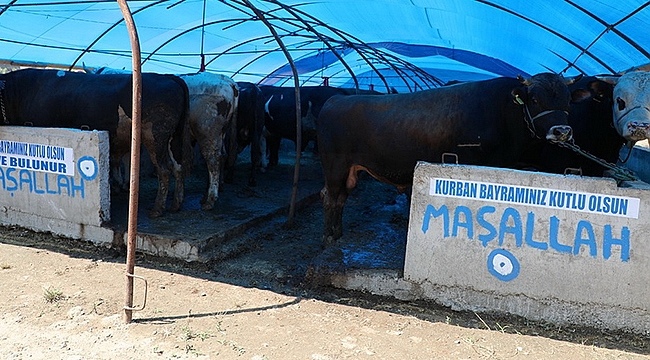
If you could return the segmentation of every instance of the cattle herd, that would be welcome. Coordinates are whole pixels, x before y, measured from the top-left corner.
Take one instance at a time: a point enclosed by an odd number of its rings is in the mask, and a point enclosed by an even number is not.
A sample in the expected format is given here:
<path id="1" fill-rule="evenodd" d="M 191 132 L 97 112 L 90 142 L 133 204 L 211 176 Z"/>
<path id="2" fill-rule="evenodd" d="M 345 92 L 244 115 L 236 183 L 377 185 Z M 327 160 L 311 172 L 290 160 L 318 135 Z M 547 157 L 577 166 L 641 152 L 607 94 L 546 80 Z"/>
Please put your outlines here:
<path id="1" fill-rule="evenodd" d="M 567 78 L 546 72 L 527 78 L 504 78 L 462 83 L 405 94 L 391 94 L 321 86 L 300 88 L 303 151 L 308 142 L 316 143 L 324 174 L 324 186 L 321 192 L 324 212 L 324 241 L 329 244 L 341 237 L 343 208 L 348 195 L 356 185 L 358 172 L 363 169 L 376 179 L 405 190 L 410 186 L 416 161 L 441 162 L 446 154 L 453 154 L 457 163 L 563 173 L 568 169 L 580 169 L 584 176 L 603 176 L 608 164 L 616 164 L 621 146 L 648 138 L 650 129 L 649 72 L 632 72 L 623 75 Z M 175 177 L 175 189 L 170 211 L 180 210 L 183 201 L 184 178 L 192 166 L 195 143 L 206 162 L 209 178 L 201 207 L 208 211 L 216 205 L 220 181 L 231 181 L 237 156 L 246 148 L 250 148 L 250 187 L 257 183 L 257 172 L 264 168 L 264 139 L 269 166 L 277 165 L 281 138 L 296 141 L 295 89 L 236 82 L 226 76 L 204 73 L 181 75 L 142 73 L 142 143 L 150 158 L 158 178 L 157 196 L 149 214 L 154 217 L 164 214 L 171 174 Z M 131 73 L 102 70 L 81 72 L 35 69 L 22 69 L 0 75 L 0 101 L 3 125 L 58 127 L 109 131 L 111 176 L 115 185 L 124 186 L 124 175 L 119 164 L 130 149 L 132 82 Z M 602 160 L 598 162 L 575 151 L 576 147 Z M 562 144 L 575 144 L 572 151 Z"/>

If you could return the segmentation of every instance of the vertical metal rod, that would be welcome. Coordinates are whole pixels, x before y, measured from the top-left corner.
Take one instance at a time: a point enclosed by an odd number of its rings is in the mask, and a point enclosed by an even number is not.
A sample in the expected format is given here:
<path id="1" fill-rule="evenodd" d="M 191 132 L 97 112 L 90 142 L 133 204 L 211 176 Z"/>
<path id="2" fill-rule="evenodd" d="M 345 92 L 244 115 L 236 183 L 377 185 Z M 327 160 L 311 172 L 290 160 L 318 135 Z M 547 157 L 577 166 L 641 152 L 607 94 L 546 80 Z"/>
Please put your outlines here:
<path id="1" fill-rule="evenodd" d="M 201 32 L 200 56 L 200 68 L 199 72 L 203 72 L 206 70 L 205 57 L 204 50 L 205 28 L 206 6 L 207 0 L 204 0 L 203 3 L 202 23 Z"/>
<path id="2" fill-rule="evenodd" d="M 299 76 L 292 58 L 289 52 L 275 29 L 262 12 L 258 9 L 248 0 L 244 0 L 244 2 L 266 26 L 272 34 L 278 44 L 281 48 L 291 68 L 293 73 L 295 92 L 296 122 L 296 158 L 294 166 L 294 176 L 290 206 L 287 224 L 292 225 L 294 219 L 297 195 L 299 175 L 300 166 L 301 150 L 302 137 L 301 136 L 301 106 L 299 82 Z"/>
<path id="3" fill-rule="evenodd" d="M 142 85 L 141 76 L 141 57 L 139 40 L 134 21 L 126 0 L 117 0 L 123 15 L 129 34 L 132 50 L 133 83 L 132 90 L 133 95 L 132 104 L 132 117 L 130 175 L 129 210 L 128 214 L 127 237 L 126 280 L 126 291 L 124 311 L 124 319 L 125 323 L 130 323 L 132 319 L 133 293 L 133 277 L 135 265 L 135 254 L 137 227 L 138 199 L 139 193 L 140 156 L 141 128 L 141 89 Z"/>

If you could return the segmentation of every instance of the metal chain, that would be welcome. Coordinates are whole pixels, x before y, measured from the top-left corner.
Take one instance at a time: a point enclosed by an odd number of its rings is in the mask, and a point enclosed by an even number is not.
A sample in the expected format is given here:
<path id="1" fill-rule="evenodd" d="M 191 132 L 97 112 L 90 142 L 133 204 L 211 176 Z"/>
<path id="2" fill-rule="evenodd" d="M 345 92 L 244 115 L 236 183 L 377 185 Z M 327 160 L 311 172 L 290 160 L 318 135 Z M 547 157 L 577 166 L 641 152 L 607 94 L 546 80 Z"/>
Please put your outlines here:
<path id="1" fill-rule="evenodd" d="M 5 81 L 0 81 L 0 108 L 2 113 L 3 121 L 5 124 L 9 124 L 8 120 L 6 116 L 6 113 L 4 101 L 4 97 Z"/>
<path id="2" fill-rule="evenodd" d="M 615 165 L 597 157 L 583 150 L 577 145 L 572 141 L 570 142 L 557 142 L 556 144 L 561 147 L 564 147 L 570 149 L 579 154 L 584 156 L 589 159 L 608 169 L 612 170 L 612 175 L 616 180 L 623 181 L 636 181 L 640 179 L 630 170 L 626 168 Z"/>

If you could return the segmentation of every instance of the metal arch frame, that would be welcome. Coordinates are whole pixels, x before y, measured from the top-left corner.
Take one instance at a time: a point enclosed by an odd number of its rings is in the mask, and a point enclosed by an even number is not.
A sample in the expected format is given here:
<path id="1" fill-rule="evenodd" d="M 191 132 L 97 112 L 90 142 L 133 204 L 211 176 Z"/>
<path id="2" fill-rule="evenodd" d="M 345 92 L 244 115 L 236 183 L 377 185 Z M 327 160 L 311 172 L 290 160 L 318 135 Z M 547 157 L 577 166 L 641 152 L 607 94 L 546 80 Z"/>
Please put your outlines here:
<path id="1" fill-rule="evenodd" d="M 273 20 L 279 21 L 307 32 L 316 35 L 320 42 L 327 44 L 330 42 L 338 42 L 355 47 L 357 51 L 376 72 L 380 76 L 378 69 L 374 68 L 372 64 L 360 49 L 364 47 L 375 53 L 378 58 L 384 58 L 381 62 L 390 67 L 398 74 L 404 73 L 401 69 L 395 66 L 387 57 L 391 57 L 396 62 L 407 68 L 420 78 L 423 83 L 427 84 L 427 77 L 429 86 L 443 85 L 441 81 L 415 66 L 394 56 L 364 44 L 360 45 L 348 40 L 341 34 L 350 35 L 333 28 L 323 23 L 307 14 L 301 13 L 307 16 L 311 17 L 314 24 L 326 27 L 333 32 L 339 34 L 343 41 L 337 40 L 321 34 L 313 28 L 309 21 L 304 20 L 294 13 L 299 12 L 291 7 L 288 7 L 287 11 L 293 14 L 296 18 L 282 18 L 273 16 Z M 178 34 L 166 42 L 162 44 L 147 57 L 148 60 L 159 50 L 171 41 L 176 39 L 184 34 L 197 29 L 203 26 L 210 26 L 228 20 L 219 20 L 196 26 L 183 32 Z M 221 56 L 229 54 L 231 50 L 264 37 L 257 37 L 238 44 L 217 55 L 206 63 L 206 66 L 218 59 Z M 253 63 L 270 53 L 278 49 L 265 52 L 238 69 L 235 74 L 239 73 Z M 282 38 L 289 36 L 300 36 L 307 37 L 307 35 L 301 34 L 294 30 L 283 29 L 287 34 L 277 34 Z M 342 63 L 347 65 L 343 59 L 338 55 L 332 46 L 328 45 L 328 47 Z M 232 21 L 243 22 L 255 19 L 252 17 L 249 19 L 243 19 L 229 20 Z M 239 8 L 229 3 L 228 5 L 239 11 L 246 13 L 244 9 Z M 280 7 L 264 13 L 268 15 L 279 10 Z M 351 69 L 347 66 L 348 72 L 354 78 L 355 76 Z M 299 20 L 303 25 L 302 26 L 292 23 Z M 404 83 L 409 87 L 409 83 L 401 76 Z M 276 4 L 276 0 L 266 0 Z M 235 2 L 234 4 L 245 5 L 245 4 Z M 230 27 L 238 25 L 234 24 Z M 275 27 L 282 28 L 276 25 Z"/>
<path id="2" fill-rule="evenodd" d="M 211 21 L 203 24 L 192 27 L 188 29 L 184 30 L 169 38 L 158 46 L 158 47 L 149 53 L 147 57 L 143 60 L 143 64 L 149 60 L 161 49 L 180 37 L 198 29 L 204 28 L 208 26 L 215 25 L 223 23 L 237 21 L 237 22 L 248 21 L 245 19 L 221 19 L 219 20 Z"/>
<path id="3" fill-rule="evenodd" d="M 613 73 L 614 71 L 612 68 L 599 58 L 589 52 L 587 48 L 584 48 L 578 44 L 567 37 L 545 25 L 538 22 L 530 18 L 524 16 L 512 10 L 486 0 L 474 0 L 477 2 L 497 9 L 510 14 L 541 28 L 556 36 L 580 50 L 586 55 L 590 57 L 599 64 Z"/>
<path id="4" fill-rule="evenodd" d="M 577 69 L 581 74 L 586 74 L 586 72 L 579 67 L 574 63 L 565 57 L 556 52 L 552 50 L 551 51 L 552 53 L 559 58 L 567 63 L 567 67 L 562 72 L 566 71 L 569 67 L 573 67 Z"/>
<path id="5" fill-rule="evenodd" d="M 474 0 L 477 2 L 511 14 L 521 19 L 545 30 L 582 51 L 574 61 L 569 61 L 567 66 L 562 72 L 566 71 L 571 67 L 575 67 L 575 62 L 581 57 L 585 55 L 589 57 L 612 73 L 616 72 L 608 64 L 590 52 L 589 49 L 605 33 L 610 31 L 614 33 L 644 56 L 650 59 L 650 53 L 616 27 L 627 20 L 635 14 L 647 7 L 650 6 L 650 2 L 646 2 L 642 4 L 636 9 L 628 14 L 620 20 L 613 24 L 608 24 L 601 18 L 577 4 L 572 0 L 564 0 L 570 5 L 587 15 L 607 28 L 591 43 L 586 47 L 581 46 L 567 37 L 543 24 L 522 15 L 502 5 L 496 4 L 489 0 Z M 51 6 L 71 4 L 76 4 L 109 3 L 115 0 L 76 1 L 72 0 L 66 1 L 58 1 L 24 4 L 17 3 L 17 0 L 11 0 L 8 4 L 4 5 L 0 8 L 0 16 L 13 7 L 30 7 L 46 5 Z M 73 68 L 86 53 L 94 52 L 111 54 L 111 51 L 93 51 L 92 48 L 100 39 L 123 21 L 123 19 L 108 28 L 88 46 L 82 50 L 79 56 L 69 68 Z M 145 6 L 135 11 L 134 14 L 154 6 L 169 0 L 159 0 Z M 155 0 L 130 0 L 133 2 L 150 2 Z M 268 2 L 277 4 L 278 0 L 263 0 Z M 301 4 L 297 4 L 292 7 L 301 6 L 308 3 L 306 2 Z M 26 43 L 26 45 L 44 46 L 46 45 L 37 45 Z M 221 0 L 221 2 L 227 4 L 227 0 Z M 76 50 L 71 47 L 70 50 Z M 293 10 L 300 12 L 300 10 Z"/>
<path id="6" fill-rule="evenodd" d="M 362 58 L 365 62 L 369 64 L 375 73 L 379 74 L 379 70 L 373 66 L 371 61 L 376 60 L 380 63 L 392 69 L 402 80 L 405 85 L 410 88 L 408 83 L 402 74 L 409 78 L 409 80 L 414 80 L 403 69 L 394 65 L 394 63 L 398 63 L 412 72 L 413 76 L 417 76 L 425 84 L 429 87 L 442 85 L 442 81 L 433 76 L 416 66 L 393 55 L 366 44 L 357 44 L 347 40 L 343 41 L 328 37 L 329 41 L 338 43 L 336 48 L 354 45 L 356 51 Z M 272 72 L 261 80 L 260 82 L 271 77 L 272 74 L 287 65 L 283 65 Z M 296 36 L 308 37 L 308 35 L 301 34 Z M 310 43 L 318 42 L 319 40 L 310 41 Z M 369 57 L 366 57 L 366 52 L 368 52 Z M 385 83 L 388 90 L 388 85 L 385 81 Z"/>
<path id="7" fill-rule="evenodd" d="M 316 34 L 320 41 L 325 43 L 335 56 L 341 61 L 352 76 L 355 81 L 355 86 L 358 90 L 358 83 L 352 71 L 339 55 L 337 51 L 330 46 L 329 42 L 337 41 L 329 36 L 326 41 L 324 36 L 311 26 L 309 22 L 302 19 L 298 14 L 299 13 L 311 19 L 317 25 L 322 26 L 335 33 L 345 41 L 344 45 L 349 45 L 354 44 L 358 47 L 362 47 L 366 50 L 371 49 L 375 56 L 379 57 L 384 64 L 392 68 L 400 77 L 405 84 L 410 88 L 403 74 L 410 78 L 411 77 L 399 68 L 393 65 L 391 61 L 386 58 L 388 54 L 369 45 L 352 35 L 339 30 L 324 23 L 318 19 L 307 13 L 290 6 L 285 5 L 276 0 L 266 0 L 282 7 L 285 11 L 289 12 L 305 25 L 308 32 Z M 388 85 L 380 71 L 373 66 L 372 63 L 367 61 L 370 66 L 386 85 L 388 91 Z M 394 56 L 390 56 L 407 68 L 413 67 L 418 70 L 417 67 Z M 350 37 L 361 43 L 356 44 L 345 37 Z M 409 69 L 417 75 L 417 70 Z M 352 47 L 358 52 L 357 47 Z M 435 77 L 431 77 L 436 81 Z M 422 71 L 423 74 L 428 74 Z"/>
<path id="8" fill-rule="evenodd" d="M 90 49 L 98 42 L 107 34 L 121 23 L 125 22 L 125 18 L 123 18 L 110 26 L 100 35 L 83 50 L 70 66 L 68 70 L 72 70 L 74 67 L 85 54 L 90 52 Z M 131 13 L 131 17 L 132 16 L 144 10 L 159 4 L 168 1 L 166 0 L 159 0 L 155 2 L 147 5 Z"/>
<path id="9" fill-rule="evenodd" d="M 337 35 L 344 40 L 344 45 L 352 45 L 353 49 L 358 52 L 360 56 L 365 59 L 356 46 L 362 46 L 369 49 L 385 62 L 385 64 L 392 68 L 395 72 L 399 74 L 401 73 L 400 69 L 396 67 L 388 60 L 384 58 L 384 54 L 389 55 L 389 54 L 368 45 L 357 37 L 342 31 L 323 23 L 323 22 L 309 14 L 301 10 L 296 9 L 297 12 L 311 19 L 315 23 L 326 28 Z M 378 75 L 387 86 L 387 90 L 389 90 L 386 82 L 381 73 L 368 62 L 371 67 Z M 427 73 L 423 71 L 421 73 L 430 78 L 435 82 L 442 84 L 439 80 Z M 403 64 L 410 64 L 396 57 L 391 56 Z M 406 85 L 408 86 L 408 82 L 401 76 L 400 76 Z M 348 37 L 354 39 L 356 43 L 346 38 Z M 277 2 L 277 0 L 267 0 L 265 1 Z M 330 37 L 330 41 L 336 41 L 336 40 Z M 410 65 L 417 69 L 418 68 L 411 64 Z"/>
<path id="10" fill-rule="evenodd" d="M 317 24 L 327 29 L 335 34 L 345 41 L 347 46 L 348 45 L 358 53 L 375 72 L 384 84 L 385 84 L 387 91 L 390 91 L 389 86 L 386 80 L 380 72 L 374 66 L 371 61 L 370 62 L 354 43 L 347 38 L 349 37 L 355 40 L 361 44 L 365 44 L 361 40 L 347 33 L 326 24 L 314 17 L 303 11 L 299 9 L 295 9 L 295 11 L 309 18 Z M 273 0 L 264 0 L 266 1 L 275 2 L 277 6 L 277 1 Z"/>
<path id="11" fill-rule="evenodd" d="M 19 0 L 12 0 L 10 3 L 4 6 L 0 9 L 0 16 L 11 7 Z"/>
<path id="12" fill-rule="evenodd" d="M 273 20 L 284 22 L 290 25 L 313 34 L 330 49 L 344 65 L 353 79 L 355 78 L 354 72 L 330 43 L 335 40 L 321 34 L 313 27 L 310 21 L 317 25 L 325 27 L 342 38 L 345 43 L 356 51 L 373 70 L 384 83 L 389 91 L 389 85 L 379 70 L 374 66 L 372 62 L 361 48 L 366 47 L 366 51 L 374 52 L 376 57 L 380 59 L 380 62 L 390 67 L 399 75 L 406 86 L 410 88 L 409 82 L 405 78 L 411 76 L 393 64 L 396 62 L 407 68 L 425 84 L 442 84 L 439 80 L 411 64 L 396 57 L 391 56 L 393 61 L 388 59 L 389 55 L 364 44 L 356 44 L 348 39 L 354 37 L 321 22 L 312 16 L 292 7 L 284 5 L 275 0 L 266 0 L 280 7 L 264 14 L 268 15 L 282 9 L 294 15 L 295 19 L 288 19 L 272 16 Z M 171 37 L 148 54 L 141 64 L 143 64 L 150 60 L 160 50 L 173 41 L 190 32 L 210 26 L 227 22 L 245 22 L 255 19 L 251 18 L 228 19 L 213 21 L 201 24 L 185 30 Z M 73 68 L 85 54 L 92 52 L 92 47 L 124 20 L 120 20 L 109 27 L 80 53 L 69 68 Z M 218 59 L 221 55 L 226 55 L 233 49 L 244 44 L 239 44 L 205 62 L 206 66 Z M 140 12 L 165 2 L 165 0 L 160 0 L 136 10 L 133 14 Z M 225 3 L 245 13 L 243 9 L 233 6 L 239 4 L 248 8 L 247 4 L 235 0 L 231 4 Z M 240 73 L 248 66 L 265 55 L 261 55 L 240 68 L 236 73 Z M 279 35 L 283 37 L 297 35 L 296 31 L 285 30 L 289 34 Z M 312 20 L 308 21 L 300 17 L 300 13 Z M 295 21 L 301 22 L 302 26 L 296 25 Z M 256 40 L 250 39 L 245 42 L 249 43 Z M 258 40 L 264 38 L 258 36 Z"/>
<path id="13" fill-rule="evenodd" d="M 409 62 L 405 61 L 398 57 L 387 52 L 378 49 L 365 43 L 361 44 L 357 45 L 364 48 L 364 50 L 368 50 L 379 55 L 380 57 L 380 63 L 388 66 L 399 75 L 401 73 L 406 73 L 400 68 L 392 66 L 393 63 L 389 60 L 389 58 L 400 64 L 405 68 L 409 70 L 425 84 L 430 87 L 433 86 L 442 86 L 444 83 L 439 79 Z M 338 45 L 343 46 L 347 45 L 347 42 L 342 42 Z M 409 85 L 402 76 L 400 76 L 407 86 Z M 411 80 L 413 80 L 410 75 L 405 75 Z M 429 80 L 430 84 L 427 84 L 427 80 Z"/>
<path id="14" fill-rule="evenodd" d="M 608 24 L 602 19 L 591 12 L 576 4 L 571 0 L 565 0 L 566 2 L 598 22 L 606 28 L 588 45 L 587 49 L 597 42 L 603 35 L 609 31 L 613 32 L 621 38 L 647 58 L 650 59 L 650 52 L 647 51 L 619 30 L 616 27 L 646 7 L 650 5 L 650 2 L 647 2 L 636 9 L 615 23 L 613 24 Z M 571 66 L 575 66 L 575 64 L 581 56 L 585 54 L 586 48 L 576 58 L 573 62 L 569 62 L 567 68 L 563 71 L 565 71 Z M 609 70 L 613 73 L 615 71 Z"/>
<path id="15" fill-rule="evenodd" d="M 353 71 L 340 55 L 324 37 L 306 21 L 305 21 L 298 16 L 296 12 L 293 8 L 280 3 L 276 0 L 269 0 L 273 3 L 281 7 L 288 12 L 294 16 L 306 26 L 306 30 L 316 35 L 322 43 L 323 43 L 327 46 L 348 71 L 350 75 L 351 75 L 357 89 L 359 85 L 356 77 Z"/>
<path id="16" fill-rule="evenodd" d="M 286 23 L 289 25 L 299 28 L 302 28 L 295 24 L 291 23 L 291 21 L 299 21 L 304 24 L 302 30 L 307 30 L 305 21 L 301 19 L 294 14 L 295 19 L 286 19 L 273 16 L 274 20 Z M 271 0 L 264 0 L 270 3 L 273 3 L 280 8 L 274 10 L 263 13 L 263 14 L 268 15 L 280 9 L 283 5 L 279 5 L 276 1 L 275 3 Z M 335 29 L 329 27 L 321 22 L 317 21 L 317 25 L 320 25 L 325 27 L 336 33 Z M 245 5 L 245 4 L 236 0 L 231 0 L 235 4 Z M 284 30 L 288 33 L 293 35 L 297 35 L 296 31 L 292 31 Z M 228 5 L 236 9 L 243 12 L 242 8 L 237 8 L 232 5 Z M 388 83 L 384 80 L 385 85 L 386 85 L 388 89 Z M 242 0 L 249 4 L 251 3 L 246 0 Z M 368 63 L 371 67 L 372 66 L 369 61 Z M 290 12 L 286 8 L 285 11 Z M 353 73 L 350 75 L 354 77 Z M 343 38 L 345 37 L 338 34 Z M 264 79 L 260 80 L 264 82 Z M 342 59 L 340 60 L 345 62 Z M 362 56 L 364 55 L 359 54 Z M 294 10 L 297 11 L 299 10 Z"/>

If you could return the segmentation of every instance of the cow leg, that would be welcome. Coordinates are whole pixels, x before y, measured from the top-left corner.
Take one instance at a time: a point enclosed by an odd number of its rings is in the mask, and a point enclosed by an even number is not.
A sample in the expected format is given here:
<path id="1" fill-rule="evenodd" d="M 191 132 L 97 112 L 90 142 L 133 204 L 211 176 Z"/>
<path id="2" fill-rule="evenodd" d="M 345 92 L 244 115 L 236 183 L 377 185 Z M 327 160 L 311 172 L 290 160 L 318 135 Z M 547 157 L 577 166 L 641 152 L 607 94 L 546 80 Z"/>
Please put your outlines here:
<path id="1" fill-rule="evenodd" d="M 250 145 L 251 171 L 249 179 L 249 186 L 253 187 L 257 185 L 256 178 L 256 174 L 259 168 L 263 173 L 264 169 L 262 162 L 262 149 L 261 145 L 262 139 L 262 135 L 261 137 L 262 130 L 261 126 L 254 128 L 252 133 L 250 134 L 251 140 Z"/>
<path id="2" fill-rule="evenodd" d="M 226 159 L 224 163 L 224 171 L 223 182 L 230 184 L 234 182 L 235 168 L 238 156 L 238 150 L 233 152 L 228 152 L 225 157 Z M 226 142 L 228 149 L 230 149 L 230 143 L 231 141 L 228 137 L 225 142 Z"/>
<path id="3" fill-rule="evenodd" d="M 169 191 L 169 183 L 172 165 L 170 144 L 170 140 L 161 141 L 157 141 L 153 134 L 153 126 L 152 122 L 143 122 L 141 134 L 142 134 L 142 143 L 149 155 L 152 164 L 156 173 L 158 181 L 158 187 L 156 197 L 153 205 L 149 212 L 149 218 L 155 218 L 160 216 L 164 213 L 166 206 L 166 202 Z M 176 189 L 178 189 L 179 184 L 176 184 Z"/>
<path id="4" fill-rule="evenodd" d="M 123 160 L 122 162 L 123 156 L 119 155 L 111 155 L 110 162 L 110 176 L 111 190 L 117 192 L 123 192 L 128 191 L 129 187 L 128 172 Z"/>
<path id="5" fill-rule="evenodd" d="M 220 182 L 220 173 L 222 166 L 222 158 L 223 135 L 220 134 L 214 139 L 204 136 L 198 136 L 197 140 L 199 144 L 199 148 L 204 159 L 205 159 L 209 177 L 207 189 L 201 201 L 202 209 L 203 210 L 207 211 L 212 209 L 218 197 L 219 186 Z"/>
<path id="6" fill-rule="evenodd" d="M 226 150 L 225 159 L 223 163 L 224 165 L 224 179 L 223 179 L 225 183 L 233 183 L 234 179 L 235 167 L 237 160 L 239 152 L 240 143 L 239 138 L 237 131 L 236 117 L 233 117 L 226 131 L 226 135 L 224 141 L 224 147 Z"/>
<path id="7" fill-rule="evenodd" d="M 191 166 L 192 157 L 187 153 L 191 153 L 191 141 L 189 135 L 189 127 L 184 131 L 182 140 L 174 139 L 170 140 L 169 150 L 170 162 L 172 171 L 175 181 L 174 197 L 169 211 L 175 212 L 181 209 L 184 198 L 184 182 L 186 170 L 184 167 Z M 176 144 L 171 143 L 176 141 Z"/>
<path id="8" fill-rule="evenodd" d="M 349 192 L 343 187 L 329 187 L 326 185 L 320 192 L 323 203 L 324 215 L 324 228 L 323 241 L 325 246 L 329 246 L 342 236 L 342 224 L 343 208 Z"/>
<path id="9" fill-rule="evenodd" d="M 149 218 L 156 218 L 160 216 L 164 213 L 165 205 L 169 190 L 169 183 L 170 171 L 167 166 L 161 166 L 157 157 L 149 150 L 150 157 L 154 167 L 156 171 L 158 182 L 158 187 L 156 197 L 153 206 L 149 212 Z"/>
<path id="10" fill-rule="evenodd" d="M 279 152 L 281 141 L 281 137 L 268 133 L 266 137 L 267 151 L 268 157 L 269 159 L 268 166 L 277 166 L 279 162 Z"/>
<path id="11" fill-rule="evenodd" d="M 111 153 L 110 160 L 110 168 L 111 188 L 117 192 L 128 192 L 130 184 L 130 157 L 126 156 L 130 154 L 130 145 L 132 121 L 121 106 L 118 106 L 118 123 L 115 135 L 110 140 L 110 149 Z"/>

